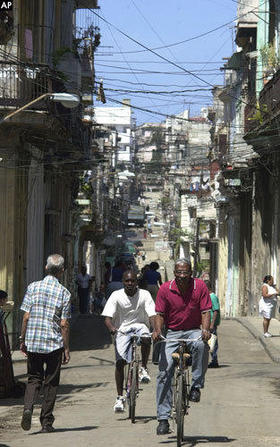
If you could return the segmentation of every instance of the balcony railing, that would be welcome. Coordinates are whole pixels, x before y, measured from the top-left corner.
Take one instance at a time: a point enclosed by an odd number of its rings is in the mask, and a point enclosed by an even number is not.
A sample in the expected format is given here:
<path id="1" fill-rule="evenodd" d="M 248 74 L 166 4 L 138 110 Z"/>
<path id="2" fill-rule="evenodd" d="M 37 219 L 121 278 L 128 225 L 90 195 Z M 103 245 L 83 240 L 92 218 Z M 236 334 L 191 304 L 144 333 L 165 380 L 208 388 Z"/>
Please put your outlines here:
<path id="1" fill-rule="evenodd" d="M 9 63 L 4 61 L 0 61 L 0 107 L 14 106 L 19 107 L 47 92 L 52 92 L 53 87 L 49 67 L 44 65 L 26 64 Z"/>
<path id="2" fill-rule="evenodd" d="M 280 110 L 280 69 L 274 75 L 271 80 L 268 81 L 263 88 L 260 94 L 259 102 L 262 109 L 268 111 L 270 116 L 273 115 Z"/>

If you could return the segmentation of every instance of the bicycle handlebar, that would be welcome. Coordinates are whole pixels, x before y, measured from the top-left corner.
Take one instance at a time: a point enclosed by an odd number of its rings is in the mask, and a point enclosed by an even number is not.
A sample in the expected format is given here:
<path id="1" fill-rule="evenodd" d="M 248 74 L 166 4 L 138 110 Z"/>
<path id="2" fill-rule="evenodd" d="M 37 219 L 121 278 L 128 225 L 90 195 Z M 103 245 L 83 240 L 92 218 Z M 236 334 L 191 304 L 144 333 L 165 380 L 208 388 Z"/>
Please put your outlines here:
<path id="1" fill-rule="evenodd" d="M 161 342 L 180 342 L 178 343 L 182 342 L 193 341 L 198 341 L 202 339 L 202 336 L 200 336 L 197 338 L 191 339 L 193 338 L 183 339 L 179 339 L 181 338 L 175 339 L 170 339 L 165 337 L 161 335 L 161 340 L 158 341 Z"/>
<path id="2" fill-rule="evenodd" d="M 123 335 L 131 335 L 131 337 L 136 336 L 142 338 L 151 338 L 152 334 L 153 333 L 144 333 L 140 335 L 138 335 L 134 332 L 131 330 L 130 330 L 126 332 L 120 331 L 122 330 L 117 329 L 115 332 L 119 333 Z"/>

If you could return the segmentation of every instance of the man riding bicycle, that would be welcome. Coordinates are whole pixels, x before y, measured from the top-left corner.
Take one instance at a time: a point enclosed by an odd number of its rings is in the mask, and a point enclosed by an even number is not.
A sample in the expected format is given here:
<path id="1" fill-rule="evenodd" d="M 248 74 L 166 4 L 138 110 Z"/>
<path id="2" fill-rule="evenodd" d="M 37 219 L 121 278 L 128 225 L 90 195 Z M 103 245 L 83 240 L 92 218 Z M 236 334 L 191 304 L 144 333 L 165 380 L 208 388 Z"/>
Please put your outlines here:
<path id="1" fill-rule="evenodd" d="M 211 336 L 210 331 L 210 312 L 212 305 L 209 293 L 205 284 L 202 280 L 192 278 L 191 262 L 183 258 L 175 262 L 174 279 L 163 284 L 158 291 L 156 302 L 156 309 L 155 328 L 153 334 L 153 340 L 159 340 L 164 324 L 167 330 L 166 343 L 162 343 L 161 348 L 159 366 L 159 371 L 157 379 L 157 418 L 159 422 L 157 429 L 157 434 L 161 435 L 169 433 L 169 425 L 168 420 L 170 416 L 172 404 L 172 389 L 171 385 L 174 372 L 174 364 L 172 358 L 172 353 L 177 349 L 179 344 L 173 341 L 168 342 L 168 339 L 186 339 L 187 346 L 189 351 L 192 355 L 192 383 L 189 400 L 195 402 L 199 402 L 200 398 L 200 389 L 204 387 L 204 377 L 207 369 L 209 348 L 207 342 Z"/>
<path id="2" fill-rule="evenodd" d="M 124 412 L 125 398 L 123 395 L 124 369 L 125 364 L 131 360 L 131 335 L 135 334 L 142 338 L 141 343 L 142 364 L 139 377 L 143 383 L 147 383 L 151 380 L 147 370 L 147 365 L 151 344 L 151 339 L 143 336 L 149 334 L 149 324 L 154 328 L 155 308 L 154 302 L 149 292 L 142 289 L 138 289 L 137 282 L 137 276 L 134 271 L 130 270 L 123 273 L 123 280 L 124 288 L 113 292 L 108 300 L 102 313 L 105 318 L 105 323 L 111 334 L 116 334 L 115 344 L 116 364 L 115 376 L 117 391 L 117 398 L 114 407 L 114 412 Z"/>

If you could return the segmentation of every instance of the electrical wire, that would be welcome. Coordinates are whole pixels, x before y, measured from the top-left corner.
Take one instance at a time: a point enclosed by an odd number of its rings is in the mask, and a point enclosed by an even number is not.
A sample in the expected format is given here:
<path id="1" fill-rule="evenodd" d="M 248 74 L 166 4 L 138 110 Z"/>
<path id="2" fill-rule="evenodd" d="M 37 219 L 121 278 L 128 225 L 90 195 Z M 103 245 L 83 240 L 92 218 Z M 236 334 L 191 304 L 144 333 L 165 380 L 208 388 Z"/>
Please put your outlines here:
<path id="1" fill-rule="evenodd" d="M 176 67 L 180 70 L 192 76 L 197 79 L 203 83 L 208 85 L 213 88 L 216 86 L 212 84 L 207 81 L 196 74 L 191 72 L 183 67 L 161 55 L 145 45 L 130 36 L 126 33 L 121 30 L 117 27 L 101 16 L 94 11 L 91 11 L 96 15 L 103 21 L 111 26 L 115 29 L 121 34 L 138 45 L 165 61 Z M 248 105 L 248 103 L 238 97 L 233 96 L 232 94 L 228 93 L 228 96 L 232 97 L 234 99 L 238 100 L 246 105 Z M 242 15 L 239 15 L 239 19 L 243 16 L 244 16 L 248 15 L 248 13 L 253 11 L 259 7 L 257 7 Z M 138 109 L 141 110 L 141 108 Z"/>
<path id="2" fill-rule="evenodd" d="M 200 34 L 184 40 L 167 45 L 165 45 L 160 47 L 150 48 L 152 49 L 145 48 L 144 50 L 132 51 L 127 51 L 126 54 L 137 53 L 141 53 L 147 51 L 152 51 L 169 48 L 183 44 L 206 36 L 210 34 L 231 24 L 236 22 L 236 20 L 240 19 L 245 16 L 259 8 L 261 6 L 265 4 L 267 0 L 264 0 L 261 4 L 253 8 L 245 13 L 240 15 L 236 18 L 224 24 Z M 105 20 L 104 18 L 91 9 L 92 12 L 101 20 Z M 116 26 L 112 25 L 116 29 L 124 35 L 125 35 L 125 33 L 121 32 Z M 114 54 L 119 54 L 118 52 L 114 52 Z"/>

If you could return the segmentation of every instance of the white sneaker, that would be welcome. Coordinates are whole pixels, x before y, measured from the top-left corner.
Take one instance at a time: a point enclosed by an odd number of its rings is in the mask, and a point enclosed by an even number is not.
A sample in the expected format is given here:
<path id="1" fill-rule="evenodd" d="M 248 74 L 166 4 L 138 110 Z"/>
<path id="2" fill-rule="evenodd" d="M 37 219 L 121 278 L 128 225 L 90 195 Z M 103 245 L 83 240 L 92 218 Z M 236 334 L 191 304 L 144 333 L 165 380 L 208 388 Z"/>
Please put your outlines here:
<path id="1" fill-rule="evenodd" d="M 262 335 L 266 338 L 272 337 L 272 335 L 268 332 L 267 332 Z"/>
<path id="2" fill-rule="evenodd" d="M 148 383 L 152 380 L 151 379 L 148 373 L 147 368 L 146 370 L 143 366 L 142 368 L 141 366 L 139 374 L 139 378 L 141 383 Z"/>
<path id="3" fill-rule="evenodd" d="M 115 403 L 114 407 L 114 411 L 115 413 L 120 412 L 124 412 L 125 408 L 125 397 L 122 396 L 118 396 Z"/>

